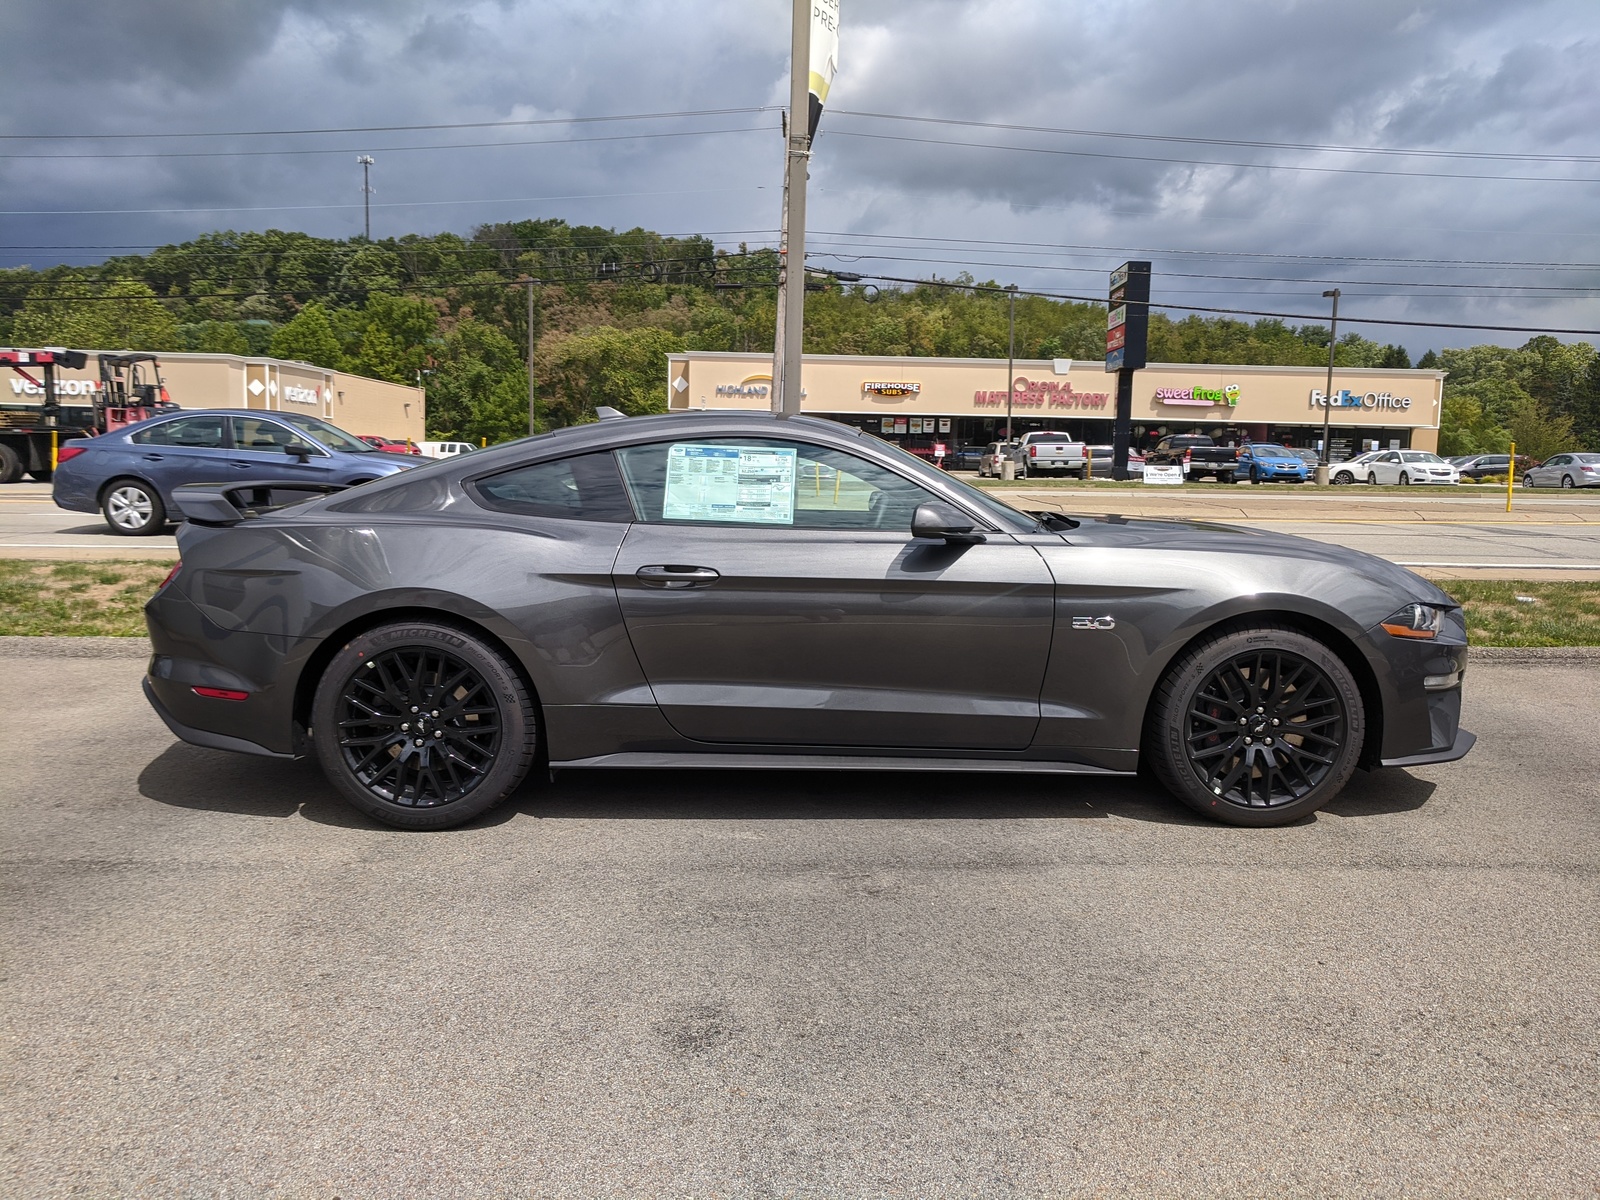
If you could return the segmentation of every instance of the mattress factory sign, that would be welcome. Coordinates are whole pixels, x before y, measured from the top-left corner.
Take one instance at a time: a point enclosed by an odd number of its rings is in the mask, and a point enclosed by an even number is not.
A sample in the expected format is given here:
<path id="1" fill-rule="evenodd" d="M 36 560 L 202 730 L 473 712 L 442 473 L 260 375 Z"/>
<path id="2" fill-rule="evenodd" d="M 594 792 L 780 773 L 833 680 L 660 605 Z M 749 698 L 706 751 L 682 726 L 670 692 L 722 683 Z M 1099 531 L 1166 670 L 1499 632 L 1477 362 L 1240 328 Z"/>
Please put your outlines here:
<path id="1" fill-rule="evenodd" d="M 1031 380 L 1025 377 L 1016 377 L 1010 401 L 1013 409 L 1031 408 L 1056 410 L 1085 409 L 1104 409 L 1110 404 L 1110 394 L 1106 392 L 1085 392 L 1075 390 L 1070 382 L 1054 380 Z M 973 402 L 976 408 L 1006 408 L 1007 392 L 1002 390 L 976 390 Z"/>

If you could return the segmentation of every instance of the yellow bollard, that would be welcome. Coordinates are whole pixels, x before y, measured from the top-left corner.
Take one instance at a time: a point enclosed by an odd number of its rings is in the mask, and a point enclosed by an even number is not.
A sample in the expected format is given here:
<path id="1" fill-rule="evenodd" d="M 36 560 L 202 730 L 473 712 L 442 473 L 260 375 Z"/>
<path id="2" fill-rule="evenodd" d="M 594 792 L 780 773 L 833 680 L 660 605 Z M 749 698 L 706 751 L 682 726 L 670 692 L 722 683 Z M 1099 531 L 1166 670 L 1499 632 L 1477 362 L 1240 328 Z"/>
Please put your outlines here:
<path id="1" fill-rule="evenodd" d="M 1508 461 L 1508 472 L 1506 506 L 1506 512 L 1510 513 L 1512 509 L 1513 491 L 1516 473 L 1515 458 L 1516 445 L 1514 441 L 1510 444 L 1510 451 Z"/>
<path id="2" fill-rule="evenodd" d="M 835 485 L 833 501 L 835 509 L 837 508 L 839 501 L 841 481 L 842 481 L 842 472 L 836 468 L 835 471 Z"/>
<path id="3" fill-rule="evenodd" d="M 58 429 L 51 428 L 51 441 L 50 462 L 52 473 L 58 465 Z"/>
<path id="4" fill-rule="evenodd" d="M 486 437 L 480 437 L 480 448 L 486 448 L 487 444 Z"/>
<path id="5" fill-rule="evenodd" d="M 814 463 L 814 497 L 820 498 L 820 463 Z"/>
<path id="6" fill-rule="evenodd" d="M 1086 457 L 1085 480 L 1092 482 L 1093 476 L 1093 464 L 1092 447 L 1086 447 Z"/>

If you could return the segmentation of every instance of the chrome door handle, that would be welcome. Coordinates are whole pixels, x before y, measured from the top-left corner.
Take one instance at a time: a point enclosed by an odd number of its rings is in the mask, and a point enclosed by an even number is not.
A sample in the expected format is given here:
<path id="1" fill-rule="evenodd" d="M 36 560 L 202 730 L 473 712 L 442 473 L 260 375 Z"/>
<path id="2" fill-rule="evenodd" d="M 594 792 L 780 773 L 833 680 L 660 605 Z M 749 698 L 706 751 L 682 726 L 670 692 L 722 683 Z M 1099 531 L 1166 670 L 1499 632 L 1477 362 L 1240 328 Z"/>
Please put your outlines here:
<path id="1" fill-rule="evenodd" d="M 712 568 L 672 564 L 641 566 L 635 573 L 638 580 L 647 587 L 682 589 L 708 586 L 720 578 L 720 574 Z"/>

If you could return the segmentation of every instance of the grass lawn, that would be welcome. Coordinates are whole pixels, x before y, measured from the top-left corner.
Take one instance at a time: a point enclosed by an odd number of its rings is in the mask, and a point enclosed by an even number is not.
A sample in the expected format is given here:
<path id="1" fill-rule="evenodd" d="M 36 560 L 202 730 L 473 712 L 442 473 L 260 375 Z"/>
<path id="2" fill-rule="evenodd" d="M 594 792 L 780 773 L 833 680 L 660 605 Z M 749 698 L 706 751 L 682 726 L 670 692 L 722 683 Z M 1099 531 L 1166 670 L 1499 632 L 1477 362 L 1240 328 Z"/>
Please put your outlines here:
<path id="1" fill-rule="evenodd" d="M 1528 582 L 1481 580 L 1438 581 L 1438 585 L 1464 606 L 1471 645 L 1520 647 L 1600 645 L 1600 582 Z"/>
<path id="2" fill-rule="evenodd" d="M 0 635 L 142 636 L 147 634 L 142 608 L 172 567 L 171 561 L 103 561 L 83 562 L 0 559 Z"/>
<path id="3" fill-rule="evenodd" d="M 142 608 L 171 568 L 170 561 L 109 561 L 85 563 L 0 559 L 0 635 L 143 636 L 146 632 Z M 1439 582 L 1466 609 L 1471 645 L 1520 647 L 1600 645 L 1600 582 L 1532 582 L 1472 580 Z"/>

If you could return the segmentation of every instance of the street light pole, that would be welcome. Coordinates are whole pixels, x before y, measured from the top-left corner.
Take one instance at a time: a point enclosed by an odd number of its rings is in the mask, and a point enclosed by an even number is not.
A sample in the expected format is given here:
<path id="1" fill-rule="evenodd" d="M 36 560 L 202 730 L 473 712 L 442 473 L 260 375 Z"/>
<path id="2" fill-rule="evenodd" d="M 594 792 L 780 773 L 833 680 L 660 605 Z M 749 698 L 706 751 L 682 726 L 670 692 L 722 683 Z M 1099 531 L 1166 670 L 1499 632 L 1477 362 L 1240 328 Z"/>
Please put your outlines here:
<path id="1" fill-rule="evenodd" d="M 363 196 L 365 240 L 370 241 L 370 196 L 372 192 L 369 180 L 369 171 L 375 160 L 370 155 L 360 155 L 356 161 L 363 167 Z"/>
<path id="2" fill-rule="evenodd" d="M 1015 303 L 1018 285 L 1013 284 L 1008 287 L 1008 372 L 1006 422 L 1006 438 L 1008 442 L 1014 440 L 1014 435 L 1012 405 L 1014 392 L 1015 324 Z"/>
<path id="3" fill-rule="evenodd" d="M 1324 415 L 1322 445 L 1316 480 L 1317 485 L 1327 486 L 1329 480 L 1329 465 L 1331 461 L 1330 432 L 1333 375 L 1337 340 L 1337 320 L 1338 304 L 1341 293 L 1339 289 L 1323 291 L 1323 298 L 1332 298 L 1332 313 L 1330 331 L 1330 344 L 1326 387 L 1324 395 Z"/>
<path id="4" fill-rule="evenodd" d="M 528 419 L 530 436 L 537 434 L 536 397 L 534 365 L 536 337 L 535 322 L 535 299 L 534 286 L 537 281 L 529 275 L 524 281 L 527 291 L 527 364 L 528 386 Z"/>

